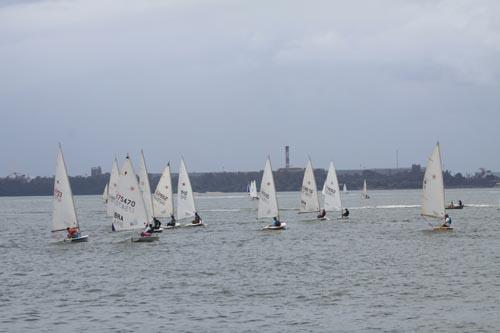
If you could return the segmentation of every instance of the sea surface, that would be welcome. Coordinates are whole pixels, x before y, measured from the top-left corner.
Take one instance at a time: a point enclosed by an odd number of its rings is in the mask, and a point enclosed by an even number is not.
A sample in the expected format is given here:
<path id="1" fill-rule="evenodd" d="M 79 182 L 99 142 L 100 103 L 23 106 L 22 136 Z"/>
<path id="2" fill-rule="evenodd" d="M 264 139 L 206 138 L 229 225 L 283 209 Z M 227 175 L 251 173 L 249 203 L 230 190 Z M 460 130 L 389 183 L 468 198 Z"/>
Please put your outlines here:
<path id="1" fill-rule="evenodd" d="M 207 226 L 165 231 L 156 243 L 133 243 L 126 241 L 133 233 L 113 233 L 100 196 L 75 196 L 82 231 L 90 237 L 89 243 L 55 244 L 50 240 L 52 197 L 0 197 L 0 332 L 332 332 L 500 332 L 500 189 L 459 189 L 446 191 L 447 200 L 462 200 L 467 206 L 462 210 L 451 210 L 455 231 L 442 233 L 430 232 L 430 223 L 419 216 L 420 191 L 371 191 L 367 200 L 355 191 L 343 196 L 344 205 L 352 212 L 348 222 L 337 221 L 331 212 L 332 221 L 308 222 L 312 215 L 298 214 L 299 193 L 280 193 L 278 198 L 282 217 L 288 224 L 287 231 L 260 231 L 268 221 L 256 221 L 256 201 L 251 201 L 244 193 L 196 195 L 198 209 Z"/>

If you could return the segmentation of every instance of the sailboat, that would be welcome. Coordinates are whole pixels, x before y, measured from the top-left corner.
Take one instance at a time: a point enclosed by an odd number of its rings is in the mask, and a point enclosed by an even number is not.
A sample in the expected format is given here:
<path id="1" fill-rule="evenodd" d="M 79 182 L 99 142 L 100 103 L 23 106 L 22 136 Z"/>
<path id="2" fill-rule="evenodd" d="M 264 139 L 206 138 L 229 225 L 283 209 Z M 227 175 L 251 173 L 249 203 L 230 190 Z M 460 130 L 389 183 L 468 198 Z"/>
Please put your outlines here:
<path id="1" fill-rule="evenodd" d="M 129 156 L 127 156 L 122 167 L 119 174 L 116 195 L 114 202 L 114 209 L 112 227 L 112 231 L 118 231 L 135 230 L 144 228 L 147 223 L 149 223 L 148 216 L 142 193 L 139 187 L 138 181 L 131 162 Z M 132 242 L 148 242 L 160 239 L 157 236 L 131 237 Z"/>
<path id="2" fill-rule="evenodd" d="M 319 212 L 320 208 L 318 193 L 311 160 L 309 158 L 304 173 L 304 175 L 301 189 L 300 204 L 299 213 L 304 213 Z"/>
<path id="3" fill-rule="evenodd" d="M 343 191 L 341 191 L 345 194 L 348 194 L 350 192 L 348 192 L 346 184 L 344 182 L 343 187 Z"/>
<path id="4" fill-rule="evenodd" d="M 279 211 L 277 198 L 275 186 L 270 157 L 268 157 L 265 166 L 264 170 L 261 184 L 260 189 L 260 193 L 258 209 L 258 219 L 267 218 L 274 218 L 276 217 L 279 222 Z M 265 226 L 262 230 L 278 230 L 286 228 L 286 222 L 281 222 L 280 226 L 269 225 Z"/>
<path id="5" fill-rule="evenodd" d="M 421 215 L 425 217 L 435 218 L 441 220 L 445 218 L 445 199 L 443 178 L 442 171 L 442 163 L 439 143 L 438 142 L 428 160 L 423 182 L 422 206 L 421 211 Z M 453 230 L 453 228 L 449 227 L 438 226 L 433 228 L 433 230 L 444 231 Z"/>
<path id="6" fill-rule="evenodd" d="M 342 212 L 342 205 L 339 185 L 335 168 L 333 162 L 330 162 L 328 173 L 324 185 L 324 209 L 329 212 L 333 211 L 337 211 Z"/>
<path id="7" fill-rule="evenodd" d="M 174 206 L 173 197 L 171 176 L 170 163 L 168 163 L 163 172 L 158 183 L 155 191 L 152 197 L 153 199 L 153 208 L 154 216 L 158 218 L 166 218 L 171 217 L 174 213 Z M 168 225 L 164 228 L 175 227 L 173 226 L 168 226 Z"/>
<path id="8" fill-rule="evenodd" d="M 106 183 L 102 196 L 103 201 L 106 205 L 108 201 L 108 183 Z"/>
<path id="9" fill-rule="evenodd" d="M 254 200 L 259 199 L 256 182 L 257 181 L 253 180 L 250 182 L 249 189 L 249 195 L 252 200 Z"/>
<path id="10" fill-rule="evenodd" d="M 118 163 L 116 159 L 116 157 L 113 161 L 112 166 L 110 177 L 108 185 L 107 196 L 107 215 L 109 216 L 113 216 L 116 192 L 118 185 L 118 180 L 120 173 L 118 167 Z"/>
<path id="11" fill-rule="evenodd" d="M 141 191 L 146 209 L 147 215 L 147 220 L 149 225 L 153 220 L 153 206 L 151 190 L 147 169 L 143 152 L 141 149 L 141 156 L 139 170 L 138 174 L 139 180 L 139 187 Z"/>
<path id="12" fill-rule="evenodd" d="M 191 218 L 195 217 L 197 213 L 194 200 L 194 196 L 188 172 L 183 159 L 181 161 L 179 172 L 177 194 L 177 220 Z M 184 226 L 201 226 L 205 225 L 201 219 L 199 223 L 193 223 L 187 224 Z"/>
<path id="13" fill-rule="evenodd" d="M 362 196 L 364 199 L 368 199 L 370 198 L 368 194 L 367 193 L 367 183 L 365 178 L 364 180 L 363 189 Z"/>
<path id="14" fill-rule="evenodd" d="M 61 145 L 59 144 L 58 153 L 56 163 L 56 169 L 54 185 L 53 210 L 53 214 L 51 230 L 53 238 L 67 242 L 84 242 L 88 240 L 88 235 L 81 236 L 80 234 L 79 225 L 76 213 L 74 201 L 65 163 Z M 76 228 L 76 237 L 71 238 L 67 237 L 68 232 L 68 228 Z M 61 239 L 65 234 L 66 238 Z"/>

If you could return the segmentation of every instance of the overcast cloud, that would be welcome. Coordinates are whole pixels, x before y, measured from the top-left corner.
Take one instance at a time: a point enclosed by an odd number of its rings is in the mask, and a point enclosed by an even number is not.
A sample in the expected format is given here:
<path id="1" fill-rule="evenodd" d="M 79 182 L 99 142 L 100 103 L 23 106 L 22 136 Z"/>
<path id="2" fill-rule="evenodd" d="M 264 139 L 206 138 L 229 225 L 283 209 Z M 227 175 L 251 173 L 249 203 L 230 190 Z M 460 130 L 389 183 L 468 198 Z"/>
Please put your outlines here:
<path id="1" fill-rule="evenodd" d="M 140 148 L 144 149 L 150 172 L 160 172 L 169 159 L 176 169 L 182 154 L 190 171 L 253 170 L 262 169 L 267 154 L 271 154 L 275 168 L 283 165 L 283 145 L 291 145 L 292 165 L 303 166 L 309 154 L 315 166 L 325 168 L 332 159 L 339 169 L 366 167 L 391 167 L 395 165 L 395 150 L 399 150 L 399 166 L 425 162 L 436 141 L 441 141 L 445 167 L 457 171 L 473 171 L 482 166 L 500 171 L 500 1 L 476 0 L 264 1 L 207 0 L 149 1 L 76 0 L 72 1 L 0 1 L 0 110 L 2 122 L 0 134 L 0 176 L 15 171 L 32 175 L 53 175 L 57 142 L 62 142 L 70 174 L 87 174 L 91 166 L 99 165 L 109 171 L 114 155 L 122 159 L 127 151 L 136 159 Z"/>

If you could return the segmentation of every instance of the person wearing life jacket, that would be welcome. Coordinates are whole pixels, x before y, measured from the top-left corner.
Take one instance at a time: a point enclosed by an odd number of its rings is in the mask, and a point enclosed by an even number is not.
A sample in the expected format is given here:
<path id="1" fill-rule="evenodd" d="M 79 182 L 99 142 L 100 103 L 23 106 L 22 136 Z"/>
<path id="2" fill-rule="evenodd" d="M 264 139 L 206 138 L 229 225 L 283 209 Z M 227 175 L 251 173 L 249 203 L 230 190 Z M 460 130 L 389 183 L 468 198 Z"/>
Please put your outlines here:
<path id="1" fill-rule="evenodd" d="M 153 231 L 153 226 L 152 224 L 148 224 L 145 229 L 141 232 L 141 236 L 144 237 L 148 237 L 152 235 Z"/>
<path id="2" fill-rule="evenodd" d="M 461 200 L 459 200 L 458 203 L 460 207 L 463 207 L 463 204 Z"/>
<path id="3" fill-rule="evenodd" d="M 317 216 L 317 218 L 321 218 L 320 219 L 325 217 L 326 215 L 326 210 L 324 209 L 323 208 Z"/>
<path id="4" fill-rule="evenodd" d="M 198 213 L 196 212 L 195 211 L 194 221 L 193 219 L 192 224 L 199 224 L 203 221 L 202 220 Z"/>
<path id="5" fill-rule="evenodd" d="M 153 217 L 154 227 L 155 230 L 160 229 L 161 225 L 161 222 L 155 217 Z"/>
<path id="6" fill-rule="evenodd" d="M 443 222 L 442 227 L 449 228 L 450 228 L 452 223 L 452 219 L 450 218 L 448 214 L 445 214 L 444 224 Z"/>
<path id="7" fill-rule="evenodd" d="M 278 227 L 281 226 L 281 222 L 279 221 L 277 217 L 273 217 L 273 225 L 274 227 Z"/>
<path id="8" fill-rule="evenodd" d="M 174 227 L 175 227 L 176 223 L 176 220 L 173 214 L 172 213 L 170 217 L 171 219 L 167 224 L 167 226 Z"/>
<path id="9" fill-rule="evenodd" d="M 79 235 L 79 229 L 76 227 L 67 227 L 67 238 L 77 238 Z"/>
<path id="10" fill-rule="evenodd" d="M 349 210 L 346 208 L 345 208 L 343 213 L 342 214 L 342 218 L 347 218 L 349 215 Z"/>

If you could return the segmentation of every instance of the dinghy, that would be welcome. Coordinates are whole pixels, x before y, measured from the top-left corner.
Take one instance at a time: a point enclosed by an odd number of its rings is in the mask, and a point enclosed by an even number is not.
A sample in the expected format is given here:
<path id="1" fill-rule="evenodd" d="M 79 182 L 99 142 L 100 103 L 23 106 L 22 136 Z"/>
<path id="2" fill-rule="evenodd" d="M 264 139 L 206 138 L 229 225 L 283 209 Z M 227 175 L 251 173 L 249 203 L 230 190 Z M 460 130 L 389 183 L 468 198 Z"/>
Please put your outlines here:
<path id="1" fill-rule="evenodd" d="M 153 219 L 153 205 L 150 184 L 146 164 L 143 152 L 141 149 L 141 156 L 139 169 L 138 173 L 139 181 L 139 187 L 142 194 L 146 210 L 148 223 L 152 223 Z"/>
<path id="2" fill-rule="evenodd" d="M 316 214 L 320 212 L 320 206 L 318 194 L 317 187 L 314 175 L 314 172 L 310 158 L 309 157 L 305 170 L 301 190 L 300 203 L 299 214 L 304 213 L 316 213 Z M 323 220 L 327 217 L 319 218 L 318 216 L 318 219 Z"/>
<path id="3" fill-rule="evenodd" d="M 118 185 L 119 172 L 118 165 L 116 158 L 113 160 L 112 167 L 110 177 L 108 184 L 107 199 L 107 215 L 109 216 L 113 216 L 114 210 L 116 192 Z"/>
<path id="4" fill-rule="evenodd" d="M 439 143 L 438 142 L 428 160 L 423 182 L 422 202 L 421 215 L 425 217 L 433 218 L 443 220 L 445 217 L 445 199 L 443 178 L 442 171 L 442 163 Z M 454 228 L 441 225 L 433 228 L 434 231 L 450 231 Z"/>
<path id="5" fill-rule="evenodd" d="M 153 199 L 153 208 L 154 216 L 158 218 L 170 218 L 174 213 L 173 193 L 172 188 L 171 174 L 170 163 L 168 163 L 163 172 L 158 183 L 155 191 L 152 197 Z M 180 225 L 177 223 L 173 226 L 164 225 L 163 229 L 170 229 Z"/>
<path id="6" fill-rule="evenodd" d="M 197 213 L 195 205 L 194 196 L 188 172 L 183 159 L 181 159 L 178 182 L 177 195 L 177 220 L 189 219 L 193 219 Z M 192 223 L 183 225 L 186 227 L 194 227 L 203 226 L 205 225 L 202 220 L 200 223 Z"/>
<path id="7" fill-rule="evenodd" d="M 336 211 L 338 212 L 342 212 L 342 205 L 339 185 L 335 167 L 334 166 L 333 162 L 331 162 L 329 168 L 327 176 L 324 185 L 324 207 L 327 212 L 332 212 Z M 347 219 L 347 217 L 345 218 L 339 217 L 339 219 Z"/>
<path id="8" fill-rule="evenodd" d="M 107 204 L 108 200 L 108 183 L 106 183 L 102 196 L 102 197 L 104 204 Z"/>
<path id="9" fill-rule="evenodd" d="M 86 242 L 88 239 L 88 235 L 81 235 L 80 232 L 79 223 L 76 214 L 74 201 L 65 163 L 61 145 L 59 144 L 58 153 L 56 163 L 56 170 L 54 184 L 53 209 L 52 225 L 51 228 L 53 238 L 57 241 L 72 242 Z M 68 228 L 75 228 L 76 237 L 68 237 Z"/>
<path id="10" fill-rule="evenodd" d="M 254 200 L 259 199 L 256 182 L 257 181 L 253 180 L 250 182 L 249 189 L 249 195 L 252 200 Z"/>
<path id="11" fill-rule="evenodd" d="M 265 167 L 260 188 L 260 196 L 258 208 L 258 219 L 267 218 L 272 218 L 276 217 L 279 221 L 279 211 L 277 198 L 275 186 L 270 157 L 268 157 Z M 281 230 L 286 228 L 286 223 L 282 221 L 280 226 L 268 225 L 262 228 L 262 230 Z"/>
<path id="12" fill-rule="evenodd" d="M 121 170 L 119 175 L 115 201 L 112 228 L 113 231 L 128 231 L 142 229 L 149 223 L 148 216 L 144 201 L 143 195 L 141 191 L 131 162 L 129 156 L 127 156 Z M 159 238 L 152 236 L 135 236 L 130 239 L 134 242 L 147 242 L 157 240 Z"/>
<path id="13" fill-rule="evenodd" d="M 367 183 L 365 178 L 364 180 L 363 189 L 362 196 L 364 199 L 368 199 L 370 198 L 368 194 L 367 193 Z"/>

